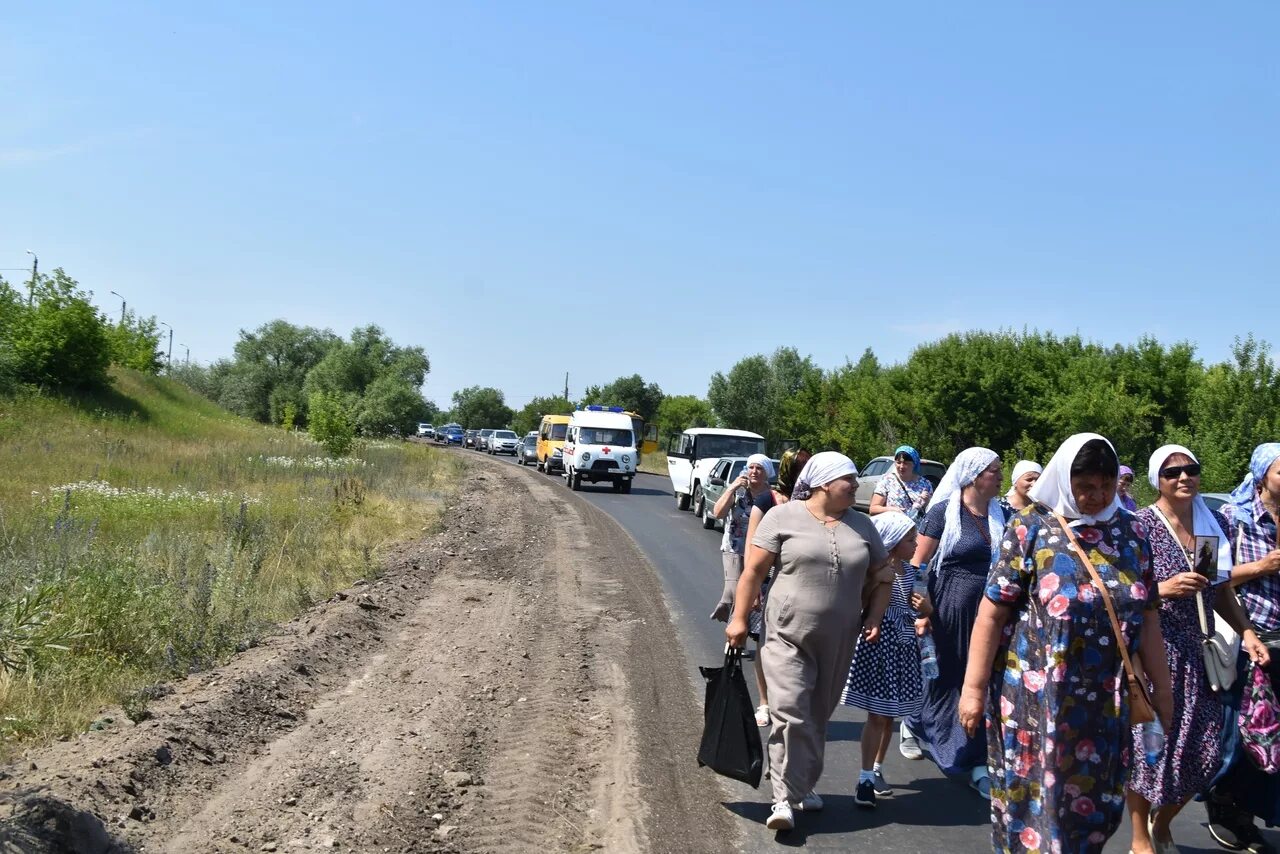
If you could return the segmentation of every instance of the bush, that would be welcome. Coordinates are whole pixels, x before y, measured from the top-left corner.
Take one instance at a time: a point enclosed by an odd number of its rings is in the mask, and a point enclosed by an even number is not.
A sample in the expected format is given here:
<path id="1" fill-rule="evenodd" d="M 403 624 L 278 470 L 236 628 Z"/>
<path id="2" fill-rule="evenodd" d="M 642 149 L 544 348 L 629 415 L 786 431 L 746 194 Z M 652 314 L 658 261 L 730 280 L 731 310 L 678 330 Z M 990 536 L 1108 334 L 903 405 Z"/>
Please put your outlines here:
<path id="1" fill-rule="evenodd" d="M 28 305 L 8 284 L 0 284 L 0 350 L 9 352 L 0 371 L 8 371 L 13 381 L 60 389 L 86 389 L 105 388 L 109 383 L 107 372 L 111 359 L 111 349 L 104 320 L 75 282 L 60 269 L 56 269 L 51 277 L 42 277 L 35 283 L 32 302 Z"/>
<path id="2" fill-rule="evenodd" d="M 322 445 L 330 455 L 338 457 L 347 455 L 353 447 L 356 429 L 355 421 L 350 408 L 341 395 L 330 392 L 315 392 L 309 398 L 310 421 L 309 431 L 314 439 Z"/>

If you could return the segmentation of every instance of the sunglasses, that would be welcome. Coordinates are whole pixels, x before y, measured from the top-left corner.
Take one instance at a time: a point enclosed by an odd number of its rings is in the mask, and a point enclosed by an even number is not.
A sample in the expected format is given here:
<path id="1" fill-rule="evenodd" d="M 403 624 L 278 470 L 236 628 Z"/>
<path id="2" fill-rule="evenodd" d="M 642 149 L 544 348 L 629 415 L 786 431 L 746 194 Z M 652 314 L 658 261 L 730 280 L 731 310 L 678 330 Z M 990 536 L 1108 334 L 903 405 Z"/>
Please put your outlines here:
<path id="1" fill-rule="evenodd" d="M 1173 466 L 1161 469 L 1158 473 L 1162 479 L 1175 480 L 1185 473 L 1188 477 L 1196 477 L 1200 475 L 1201 471 L 1201 465 L 1197 463 L 1193 463 L 1181 466 Z"/>

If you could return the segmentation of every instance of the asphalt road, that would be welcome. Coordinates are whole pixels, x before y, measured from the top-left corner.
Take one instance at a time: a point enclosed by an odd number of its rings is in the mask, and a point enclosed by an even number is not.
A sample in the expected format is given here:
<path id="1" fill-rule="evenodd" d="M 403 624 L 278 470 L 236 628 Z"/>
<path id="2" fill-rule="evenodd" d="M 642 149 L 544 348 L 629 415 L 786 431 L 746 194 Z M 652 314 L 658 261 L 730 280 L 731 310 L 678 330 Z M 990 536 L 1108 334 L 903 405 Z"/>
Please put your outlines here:
<path id="1" fill-rule="evenodd" d="M 797 828 L 777 835 L 762 825 L 768 813 L 769 783 L 763 780 L 759 790 L 718 777 L 726 793 L 723 807 L 738 816 L 745 852 L 775 851 L 778 846 L 820 851 L 875 851 L 884 854 L 911 854 L 936 851 L 991 852 L 988 803 L 967 787 L 967 781 L 945 777 L 930 760 L 907 761 L 898 752 L 896 738 L 885 762 L 885 777 L 895 790 L 894 796 L 881 798 L 874 812 L 857 808 L 851 798 L 860 765 L 860 737 L 864 713 L 841 706 L 830 724 L 824 773 L 817 790 L 827 804 L 821 813 L 797 814 Z M 721 532 L 704 530 L 692 513 L 677 511 L 668 478 L 641 473 L 630 495 L 614 494 L 608 484 L 585 485 L 579 494 L 613 517 L 630 533 L 661 576 L 669 611 L 690 663 L 687 675 L 700 695 L 703 683 L 697 665 L 718 665 L 723 656 L 724 624 L 708 619 L 723 584 L 718 550 Z M 1173 823 L 1174 838 L 1183 854 L 1221 852 L 1206 831 L 1203 805 L 1191 803 Z M 1128 849 L 1129 833 L 1127 819 L 1106 847 L 1106 854 L 1124 854 Z M 1268 840 L 1280 850 L 1280 832 L 1264 831 Z M 691 762 L 697 745 L 688 745 Z M 754 692 L 754 676 L 746 679 Z M 714 775 L 707 770 L 709 786 Z M 546 477 L 529 468 L 535 477 Z"/>

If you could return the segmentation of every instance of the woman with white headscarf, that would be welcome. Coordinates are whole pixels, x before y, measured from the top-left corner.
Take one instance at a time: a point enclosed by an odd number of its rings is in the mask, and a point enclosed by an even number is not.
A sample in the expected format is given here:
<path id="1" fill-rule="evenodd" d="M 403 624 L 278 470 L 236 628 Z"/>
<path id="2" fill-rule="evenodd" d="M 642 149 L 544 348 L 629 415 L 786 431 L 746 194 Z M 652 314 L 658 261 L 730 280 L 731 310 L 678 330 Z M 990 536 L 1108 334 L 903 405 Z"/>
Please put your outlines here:
<path id="1" fill-rule="evenodd" d="M 1280 651 L 1280 550 L 1277 546 L 1277 523 L 1280 519 L 1280 443 L 1265 443 L 1254 448 L 1245 477 L 1232 493 L 1230 502 L 1221 508 L 1227 524 L 1235 563 L 1230 582 L 1238 594 L 1249 619 L 1272 654 L 1269 669 L 1273 688 L 1280 692 L 1280 668 L 1276 653 Z M 1223 732 L 1223 764 L 1206 798 L 1210 833 L 1225 848 L 1254 851 L 1269 850 L 1253 822 L 1256 816 L 1270 825 L 1280 824 L 1280 774 L 1266 774 L 1244 758 L 1237 726 Z M 1245 671 L 1240 671 L 1232 695 L 1224 700 L 1230 721 L 1233 712 L 1238 712 Z"/>
<path id="2" fill-rule="evenodd" d="M 1125 666 L 1105 603 L 1092 578 L 1096 570 L 1114 607 L 1127 650 L 1142 663 L 1154 689 L 1153 703 L 1166 728 L 1171 725 L 1171 688 L 1158 614 L 1159 601 L 1146 529 L 1117 500 L 1118 457 L 1108 440 L 1088 432 L 1071 437 L 1059 448 L 1030 492 L 1036 503 L 1013 517 L 999 542 L 999 557 L 991 569 L 972 633 L 969 664 L 958 710 L 962 726 L 973 735 L 983 729 L 985 715 L 991 783 L 993 839 L 995 852 L 1054 851 L 1099 854 L 1122 820 L 1132 751 Z M 1071 545 L 1073 536 L 1081 545 L 1082 555 Z"/>
<path id="3" fill-rule="evenodd" d="M 1201 465 L 1193 453 L 1183 446 L 1170 444 L 1155 450 L 1149 461 L 1149 482 L 1158 492 L 1158 501 L 1134 514 L 1148 533 L 1160 601 L 1160 623 L 1169 671 L 1180 690 L 1173 694 L 1172 727 L 1166 734 L 1165 748 L 1155 765 L 1133 762 L 1127 794 L 1133 834 L 1130 850 L 1136 854 L 1174 850 L 1170 822 L 1192 797 L 1205 789 L 1220 767 L 1223 704 L 1208 682 L 1204 665 L 1203 640 L 1215 631 L 1214 610 L 1218 611 L 1242 638 L 1242 646 L 1254 659 L 1267 660 L 1266 649 L 1258 639 L 1230 587 L 1211 587 L 1211 581 L 1229 579 L 1233 565 L 1225 520 L 1207 506 L 1199 494 Z M 1195 555 L 1204 545 L 1214 549 L 1213 578 L 1199 573 Z M 1142 728 L 1133 727 L 1134 754 L 1142 753 Z"/>
<path id="4" fill-rule="evenodd" d="M 960 727 L 956 712 L 968 658 L 970 634 L 993 558 L 997 553 L 1006 518 L 997 498 L 1002 481 L 1001 462 L 996 452 L 975 446 L 958 455 L 939 484 L 922 524 L 913 563 L 920 568 L 932 560 L 928 583 L 929 599 L 934 611 L 930 623 L 937 651 L 939 676 L 925 685 L 925 701 L 921 713 L 903 721 L 900 750 L 906 758 L 920 758 L 922 746 L 927 747 L 933 760 L 946 774 L 968 774 L 972 787 L 985 798 L 988 794 L 985 735 L 969 735 Z"/>
<path id="5" fill-rule="evenodd" d="M 794 810 L 815 811 L 824 805 L 815 788 L 822 771 L 827 723 L 839 701 L 856 642 L 862 630 L 864 612 L 882 613 L 887 606 L 892 576 L 885 547 L 869 517 L 853 509 L 857 468 L 848 457 L 832 451 L 814 455 L 800 474 L 790 502 L 774 507 L 758 524 L 736 594 L 734 615 L 725 633 L 730 646 L 742 648 L 748 633 L 748 612 L 771 565 L 778 564 L 765 612 L 765 640 L 758 657 L 769 687 L 772 728 L 768 743 L 773 805 L 766 826 L 777 831 L 794 827 Z M 866 638 L 878 638 L 879 624 L 868 624 Z"/>
<path id="6" fill-rule="evenodd" d="M 1001 500 L 1001 505 L 1008 518 L 1033 503 L 1029 495 L 1029 491 L 1044 469 L 1038 463 L 1028 460 L 1020 460 L 1015 465 L 1011 479 L 1011 487 Z"/>

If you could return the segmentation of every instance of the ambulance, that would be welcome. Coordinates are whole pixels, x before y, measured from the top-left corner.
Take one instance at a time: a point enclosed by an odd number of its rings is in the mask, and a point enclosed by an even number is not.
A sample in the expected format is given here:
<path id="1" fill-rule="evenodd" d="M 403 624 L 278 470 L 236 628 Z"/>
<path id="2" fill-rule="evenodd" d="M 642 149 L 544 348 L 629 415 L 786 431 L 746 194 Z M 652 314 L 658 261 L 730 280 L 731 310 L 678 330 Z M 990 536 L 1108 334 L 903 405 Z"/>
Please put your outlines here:
<path id="1" fill-rule="evenodd" d="M 594 483 L 605 481 L 611 482 L 615 492 L 630 493 L 639 458 L 632 421 L 622 408 L 593 405 L 576 410 L 570 417 L 561 459 L 565 477 L 570 488 L 575 491 L 580 490 L 583 481 Z"/>

